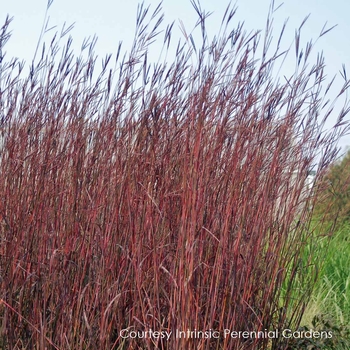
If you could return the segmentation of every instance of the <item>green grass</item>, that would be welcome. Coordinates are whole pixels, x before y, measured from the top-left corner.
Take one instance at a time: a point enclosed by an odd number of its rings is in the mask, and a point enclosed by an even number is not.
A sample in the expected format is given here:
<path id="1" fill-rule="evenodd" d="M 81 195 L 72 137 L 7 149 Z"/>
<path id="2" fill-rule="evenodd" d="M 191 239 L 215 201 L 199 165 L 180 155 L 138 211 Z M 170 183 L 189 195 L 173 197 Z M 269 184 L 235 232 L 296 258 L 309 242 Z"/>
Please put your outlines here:
<path id="1" fill-rule="evenodd" d="M 294 348 L 303 349 L 334 349 L 338 350 L 350 348 L 350 258 L 350 224 L 339 227 L 333 237 L 325 237 L 313 238 L 305 252 L 305 261 L 309 255 L 311 250 L 317 253 L 315 259 L 310 270 L 319 268 L 317 281 L 316 281 L 313 292 L 301 320 L 301 324 L 304 329 L 315 329 L 332 331 L 333 338 L 327 341 L 312 341 L 307 339 L 295 340 Z M 295 290 L 295 294 L 300 293 L 300 290 Z"/>

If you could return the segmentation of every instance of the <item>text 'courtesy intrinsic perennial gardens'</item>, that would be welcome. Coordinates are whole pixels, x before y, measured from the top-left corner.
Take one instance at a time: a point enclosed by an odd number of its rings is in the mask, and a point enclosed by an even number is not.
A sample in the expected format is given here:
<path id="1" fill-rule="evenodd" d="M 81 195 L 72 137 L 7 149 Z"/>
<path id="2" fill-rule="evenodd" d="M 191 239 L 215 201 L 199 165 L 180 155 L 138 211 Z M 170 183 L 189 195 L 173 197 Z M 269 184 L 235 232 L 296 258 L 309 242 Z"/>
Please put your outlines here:
<path id="1" fill-rule="evenodd" d="M 127 339 L 164 339 L 169 340 L 173 337 L 180 339 L 218 339 L 222 338 L 243 339 L 276 339 L 281 337 L 284 338 L 294 338 L 299 339 L 303 338 L 310 339 L 327 339 L 332 338 L 332 331 L 318 331 L 314 330 L 300 331 L 294 331 L 290 329 L 285 329 L 281 330 L 277 329 L 273 330 L 247 331 L 238 331 L 229 329 L 225 329 L 221 331 L 211 329 L 202 331 L 197 329 L 191 330 L 181 330 L 177 329 L 173 331 L 161 330 L 154 330 L 150 329 L 141 331 L 126 328 L 119 331 L 120 338 Z"/>

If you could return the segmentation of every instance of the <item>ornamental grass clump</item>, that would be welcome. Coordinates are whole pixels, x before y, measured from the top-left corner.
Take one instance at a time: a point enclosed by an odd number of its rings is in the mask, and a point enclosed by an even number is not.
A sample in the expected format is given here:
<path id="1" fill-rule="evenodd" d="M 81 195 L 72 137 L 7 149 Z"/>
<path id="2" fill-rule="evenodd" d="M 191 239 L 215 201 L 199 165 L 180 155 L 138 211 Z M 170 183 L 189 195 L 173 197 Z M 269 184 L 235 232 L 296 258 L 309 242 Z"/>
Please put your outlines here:
<path id="1" fill-rule="evenodd" d="M 288 347 L 288 340 L 251 337 L 237 339 L 225 334 L 224 330 L 256 332 L 298 327 L 316 276 L 315 266 L 301 256 L 307 240 L 314 235 L 310 223 L 315 197 L 313 191 L 304 191 L 307 172 L 318 161 L 317 177 L 322 177 L 323 171 L 336 155 L 336 142 L 348 130 L 344 118 L 348 111 L 348 104 L 340 111 L 335 125 L 326 132 L 325 123 L 334 113 L 322 88 L 325 77 L 323 56 L 319 55 L 316 62 L 308 63 L 314 45 L 300 46 L 300 28 L 295 37 L 296 70 L 283 80 L 276 79 L 275 69 L 289 52 L 281 52 L 281 38 L 274 44 L 272 33 L 272 6 L 265 33 L 246 33 L 242 24 L 232 25 L 236 9 L 228 7 L 223 17 L 220 32 L 211 40 L 205 30 L 206 13 L 193 1 L 198 17 L 198 28 L 202 38 L 200 43 L 182 27 L 184 40 L 175 45 L 171 38 L 173 24 L 163 28 L 161 6 L 152 11 L 141 4 L 138 9 L 135 40 L 130 53 L 122 54 L 122 44 L 115 56 L 107 55 L 100 70 L 94 51 L 95 39 L 84 41 L 81 56 L 74 56 L 71 37 L 62 45 L 71 28 L 64 29 L 37 51 L 28 75 L 24 74 L 24 63 L 4 57 L 0 64 L 1 92 L 0 225 L 1 347 L 5 349 L 280 349 Z M 162 43 L 169 59 L 154 64 L 148 59 L 155 41 Z M 0 50 L 4 55 L 10 22 L 8 18 L 0 33 Z M 191 331 L 200 336 L 175 336 L 181 332 Z M 170 334 L 169 339 L 155 336 L 156 331 Z M 195 331 L 217 332 L 211 337 Z M 346 79 L 341 95 L 349 85 Z"/>

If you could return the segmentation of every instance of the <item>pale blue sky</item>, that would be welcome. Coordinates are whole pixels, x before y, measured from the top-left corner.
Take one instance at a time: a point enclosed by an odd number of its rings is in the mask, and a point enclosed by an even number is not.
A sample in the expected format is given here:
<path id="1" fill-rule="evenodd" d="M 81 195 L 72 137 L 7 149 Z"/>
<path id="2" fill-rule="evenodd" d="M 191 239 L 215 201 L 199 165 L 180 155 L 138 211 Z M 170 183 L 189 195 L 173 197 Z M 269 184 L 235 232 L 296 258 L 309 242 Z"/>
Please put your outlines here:
<path id="1" fill-rule="evenodd" d="M 103 58 L 107 53 L 116 53 L 119 41 L 123 41 L 125 48 L 129 47 L 134 34 L 136 13 L 138 0 L 102 0 L 98 1 L 84 0 L 54 0 L 49 12 L 51 26 L 56 25 L 59 30 L 64 22 L 68 24 L 75 22 L 74 30 L 70 33 L 73 37 L 77 54 L 84 38 L 94 34 L 98 35 L 98 42 L 96 48 L 96 54 Z M 349 15 L 350 11 L 350 2 L 346 0 L 286 0 L 275 14 L 275 27 L 277 37 L 285 19 L 289 17 L 284 43 L 286 49 L 293 39 L 295 31 L 307 14 L 312 14 L 303 29 L 302 36 L 305 40 L 316 39 L 324 24 L 328 21 L 327 28 L 337 24 L 338 26 L 318 41 L 315 50 L 324 52 L 327 67 L 326 71 L 329 77 L 337 74 L 343 63 L 350 70 L 350 47 L 349 43 L 350 27 Z M 47 0 L 0 0 L 0 25 L 2 25 L 7 14 L 14 17 L 11 27 L 12 33 L 12 38 L 6 46 L 7 57 L 18 57 L 29 62 L 33 56 L 42 25 L 46 8 Z M 259 29 L 264 29 L 270 0 L 236 0 L 238 10 L 234 22 L 245 21 L 247 31 Z M 180 35 L 179 18 L 190 32 L 197 20 L 197 16 L 191 5 L 190 0 L 163 0 L 163 11 L 165 15 L 165 24 L 175 21 L 174 30 L 174 35 Z M 202 8 L 213 13 L 207 22 L 210 34 L 214 34 L 219 28 L 222 16 L 228 4 L 227 0 L 201 0 Z M 151 4 L 153 9 L 160 2 L 156 0 L 147 0 L 145 4 Z M 342 141 L 343 145 L 350 144 L 350 137 Z M 276 0 L 274 5 L 278 6 L 282 2 Z M 53 33 L 49 33 L 46 38 L 50 39 Z M 340 77 L 337 82 L 342 83 Z"/>

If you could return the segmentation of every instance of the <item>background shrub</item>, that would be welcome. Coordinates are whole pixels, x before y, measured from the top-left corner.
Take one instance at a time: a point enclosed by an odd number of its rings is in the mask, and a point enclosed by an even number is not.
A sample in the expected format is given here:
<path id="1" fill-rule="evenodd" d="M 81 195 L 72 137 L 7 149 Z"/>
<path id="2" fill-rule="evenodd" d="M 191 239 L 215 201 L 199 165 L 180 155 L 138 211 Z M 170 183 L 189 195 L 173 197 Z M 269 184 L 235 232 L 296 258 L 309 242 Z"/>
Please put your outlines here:
<path id="1" fill-rule="evenodd" d="M 333 224 L 335 218 L 337 218 L 338 225 L 341 226 L 350 222 L 350 151 L 343 158 L 332 164 L 328 170 L 326 175 L 321 184 L 319 183 L 320 199 L 317 203 L 315 213 L 325 217 L 323 218 Z"/>

